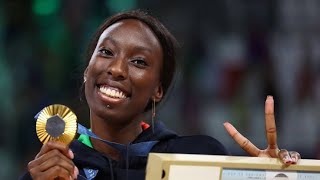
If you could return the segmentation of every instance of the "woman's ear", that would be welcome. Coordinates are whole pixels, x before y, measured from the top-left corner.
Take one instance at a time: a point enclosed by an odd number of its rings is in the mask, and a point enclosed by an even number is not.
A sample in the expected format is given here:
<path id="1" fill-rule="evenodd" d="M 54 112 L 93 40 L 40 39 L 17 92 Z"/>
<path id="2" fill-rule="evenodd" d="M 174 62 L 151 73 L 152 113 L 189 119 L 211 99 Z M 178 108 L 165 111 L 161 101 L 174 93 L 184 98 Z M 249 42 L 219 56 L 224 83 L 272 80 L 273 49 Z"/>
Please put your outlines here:
<path id="1" fill-rule="evenodd" d="M 160 102 L 163 96 L 163 88 L 161 84 L 161 83 L 155 88 L 154 95 L 153 93 L 152 99 L 156 102 Z"/>
<path id="2" fill-rule="evenodd" d="M 86 68 L 84 72 L 83 79 L 84 84 L 87 80 L 87 74 L 88 68 Z"/>

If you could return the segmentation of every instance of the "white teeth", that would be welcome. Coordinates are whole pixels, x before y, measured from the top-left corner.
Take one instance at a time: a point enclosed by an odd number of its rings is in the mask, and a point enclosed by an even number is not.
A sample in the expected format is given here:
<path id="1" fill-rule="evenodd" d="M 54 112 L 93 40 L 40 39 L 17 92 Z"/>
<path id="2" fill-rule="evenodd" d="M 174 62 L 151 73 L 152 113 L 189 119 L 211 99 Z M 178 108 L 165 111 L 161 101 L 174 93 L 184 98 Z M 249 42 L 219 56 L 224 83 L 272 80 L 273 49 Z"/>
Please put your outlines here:
<path id="1" fill-rule="evenodd" d="M 123 99 L 126 98 L 126 97 L 123 92 L 118 89 L 112 89 L 108 87 L 102 86 L 101 85 L 99 89 L 100 91 L 100 92 L 110 97 L 115 98 Z"/>
<path id="2" fill-rule="evenodd" d="M 111 95 L 115 97 L 116 96 L 116 92 L 117 91 L 113 90 L 111 91 Z"/>

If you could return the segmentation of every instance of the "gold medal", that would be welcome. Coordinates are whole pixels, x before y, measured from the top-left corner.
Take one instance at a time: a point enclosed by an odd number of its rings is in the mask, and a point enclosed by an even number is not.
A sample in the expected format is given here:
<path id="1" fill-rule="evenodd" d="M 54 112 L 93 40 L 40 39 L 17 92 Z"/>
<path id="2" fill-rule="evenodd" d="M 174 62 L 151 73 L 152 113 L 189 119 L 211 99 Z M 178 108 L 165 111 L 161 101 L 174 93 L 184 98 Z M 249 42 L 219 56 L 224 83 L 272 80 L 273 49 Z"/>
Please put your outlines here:
<path id="1" fill-rule="evenodd" d="M 36 132 L 39 139 L 43 144 L 47 143 L 49 141 L 57 141 L 61 142 L 65 144 L 69 144 L 74 138 L 76 134 L 77 130 L 77 118 L 75 114 L 67 107 L 63 105 L 59 104 L 56 104 L 45 107 L 42 111 L 39 112 L 37 116 L 36 127 Z"/>

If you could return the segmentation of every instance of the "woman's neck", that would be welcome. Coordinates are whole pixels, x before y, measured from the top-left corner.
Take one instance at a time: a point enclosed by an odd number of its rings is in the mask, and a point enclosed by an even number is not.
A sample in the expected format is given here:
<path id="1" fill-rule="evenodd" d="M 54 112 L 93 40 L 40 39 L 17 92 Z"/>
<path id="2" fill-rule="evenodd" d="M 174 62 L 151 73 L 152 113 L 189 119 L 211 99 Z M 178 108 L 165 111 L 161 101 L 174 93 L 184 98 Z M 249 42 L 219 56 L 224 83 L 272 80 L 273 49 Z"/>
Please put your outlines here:
<path id="1" fill-rule="evenodd" d="M 122 144 L 128 144 L 135 140 L 138 135 L 142 132 L 141 121 L 135 120 L 137 121 L 132 121 L 129 123 L 125 125 L 121 125 L 112 123 L 109 121 L 96 117 L 91 117 L 91 128 L 94 133 L 101 138 L 109 141 L 116 142 Z M 92 144 L 94 148 L 94 149 L 107 155 L 113 159 L 119 159 L 119 155 L 118 151 L 99 140 L 98 140 L 91 138 Z"/>

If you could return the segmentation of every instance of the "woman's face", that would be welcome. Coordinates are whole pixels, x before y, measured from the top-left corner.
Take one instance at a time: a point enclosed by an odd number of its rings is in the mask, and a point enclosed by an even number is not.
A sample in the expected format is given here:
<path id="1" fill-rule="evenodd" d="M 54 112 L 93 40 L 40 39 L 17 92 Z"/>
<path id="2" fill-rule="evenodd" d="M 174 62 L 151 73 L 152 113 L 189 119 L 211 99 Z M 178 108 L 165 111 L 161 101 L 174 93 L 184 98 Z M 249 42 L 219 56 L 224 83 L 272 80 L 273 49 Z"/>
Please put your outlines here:
<path id="1" fill-rule="evenodd" d="M 145 108 L 150 100 L 154 99 L 159 102 L 162 97 L 162 89 L 160 81 L 160 73 L 162 65 L 163 57 L 161 45 L 156 37 L 146 24 L 134 19 L 127 19 L 118 22 L 108 27 L 101 35 L 97 43 L 97 45 L 86 70 L 84 76 L 86 80 L 85 87 L 85 92 L 87 101 L 90 108 L 92 118 L 98 117 L 106 120 L 110 120 L 119 123 L 124 123 L 132 120 L 140 115 L 144 112 Z"/>

